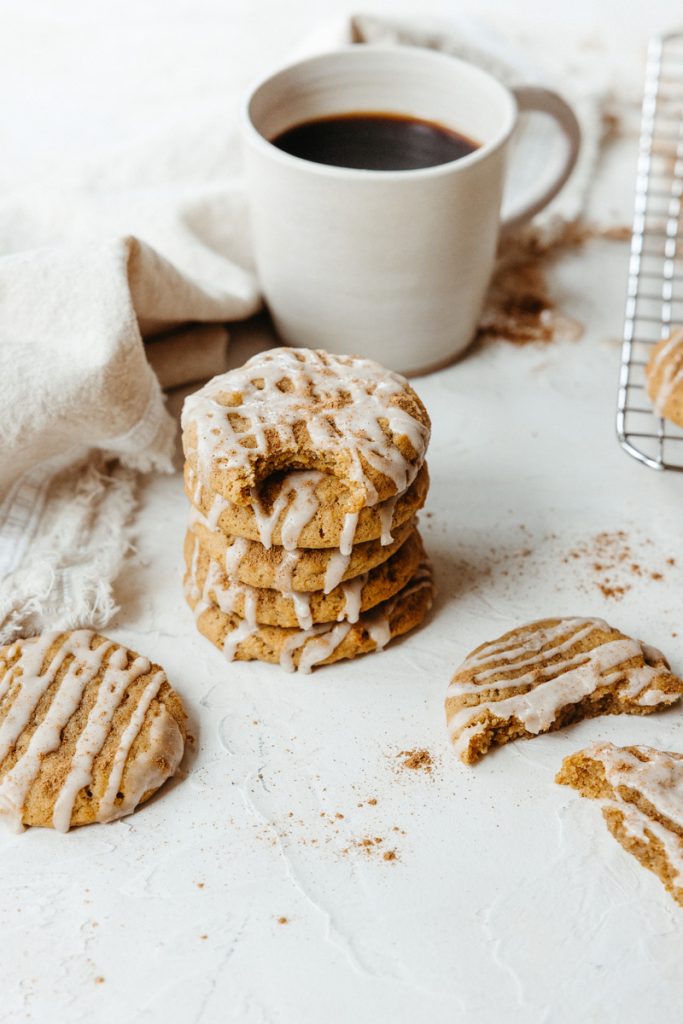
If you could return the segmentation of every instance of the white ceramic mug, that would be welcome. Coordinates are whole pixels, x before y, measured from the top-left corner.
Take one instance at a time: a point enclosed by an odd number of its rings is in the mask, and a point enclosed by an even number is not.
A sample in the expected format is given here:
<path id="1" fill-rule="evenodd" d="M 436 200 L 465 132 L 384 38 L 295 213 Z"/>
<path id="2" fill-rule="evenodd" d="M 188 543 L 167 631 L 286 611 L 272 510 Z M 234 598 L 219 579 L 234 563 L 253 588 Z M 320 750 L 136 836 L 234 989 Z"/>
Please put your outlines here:
<path id="1" fill-rule="evenodd" d="M 365 355 L 404 373 L 426 372 L 457 358 L 474 336 L 493 267 L 499 230 L 533 216 L 558 193 L 575 164 L 581 136 L 573 110 L 554 92 L 535 86 L 510 91 L 488 73 L 457 58 L 421 48 L 352 46 L 287 66 L 256 86 L 247 97 L 243 114 L 246 171 L 257 272 L 278 332 L 287 344 Z M 351 169 L 312 162 L 285 153 L 269 141 L 290 127 L 319 117 L 352 112 L 394 112 L 436 122 L 480 143 L 475 151 L 453 162 L 415 170 L 389 171 Z M 535 110 L 554 117 L 567 142 L 555 167 L 538 167 L 538 185 L 501 218 L 506 152 L 520 110 Z"/>

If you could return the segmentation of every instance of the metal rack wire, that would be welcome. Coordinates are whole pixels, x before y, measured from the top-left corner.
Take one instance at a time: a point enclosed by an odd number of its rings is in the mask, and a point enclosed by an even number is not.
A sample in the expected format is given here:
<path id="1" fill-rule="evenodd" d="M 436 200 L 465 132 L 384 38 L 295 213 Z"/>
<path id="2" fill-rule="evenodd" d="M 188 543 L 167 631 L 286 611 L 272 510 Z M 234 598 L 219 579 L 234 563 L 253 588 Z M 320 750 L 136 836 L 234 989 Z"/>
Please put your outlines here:
<path id="1" fill-rule="evenodd" d="M 637 169 L 634 212 L 617 409 L 617 433 L 620 444 L 632 456 L 651 468 L 683 471 L 683 430 L 656 415 L 645 388 L 645 369 L 653 345 L 683 322 L 683 30 L 652 39 L 648 50 Z"/>

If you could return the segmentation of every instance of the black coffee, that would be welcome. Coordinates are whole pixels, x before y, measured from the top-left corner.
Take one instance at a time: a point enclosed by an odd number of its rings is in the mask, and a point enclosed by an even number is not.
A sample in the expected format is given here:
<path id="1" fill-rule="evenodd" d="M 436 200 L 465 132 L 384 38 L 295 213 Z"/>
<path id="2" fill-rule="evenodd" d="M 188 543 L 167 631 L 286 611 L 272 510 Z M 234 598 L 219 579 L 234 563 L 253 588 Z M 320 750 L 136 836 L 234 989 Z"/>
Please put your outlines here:
<path id="1" fill-rule="evenodd" d="M 437 123 L 405 115 L 379 113 L 353 113 L 331 116 L 301 123 L 286 130 L 270 141 L 281 150 L 297 157 L 318 163 L 350 168 L 385 171 L 411 170 L 439 165 L 464 157 L 478 148 L 478 143 Z"/>

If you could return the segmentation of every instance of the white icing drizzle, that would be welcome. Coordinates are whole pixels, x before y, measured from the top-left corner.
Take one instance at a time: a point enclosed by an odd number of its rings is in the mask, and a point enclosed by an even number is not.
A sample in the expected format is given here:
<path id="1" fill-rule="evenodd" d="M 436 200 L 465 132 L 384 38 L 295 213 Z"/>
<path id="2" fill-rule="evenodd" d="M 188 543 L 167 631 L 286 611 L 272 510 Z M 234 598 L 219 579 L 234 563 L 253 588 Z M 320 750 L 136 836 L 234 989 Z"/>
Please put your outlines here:
<path id="1" fill-rule="evenodd" d="M 100 753 L 109 733 L 113 717 L 128 687 L 140 676 L 150 671 L 151 664 L 146 657 L 137 657 L 129 668 L 127 652 L 122 648 L 117 648 L 110 657 L 102 683 L 99 687 L 95 703 L 88 717 L 86 724 L 77 741 L 70 768 L 53 809 L 53 825 L 57 831 L 68 832 L 77 793 L 92 782 L 92 767 L 96 756 Z M 111 645 L 101 644 L 108 651 Z M 182 741 L 178 731 L 179 742 Z"/>
<path id="2" fill-rule="evenodd" d="M 377 651 L 382 651 L 391 639 L 391 626 L 388 615 L 384 612 L 379 612 L 367 618 L 364 624 L 369 636 L 373 642 Z"/>
<path id="3" fill-rule="evenodd" d="M 235 537 L 227 549 L 225 556 L 225 572 L 230 579 L 236 579 L 238 574 L 241 563 L 247 552 L 249 547 L 249 542 L 245 538 Z"/>
<path id="4" fill-rule="evenodd" d="M 111 821 L 121 816 L 121 809 L 116 804 L 117 793 L 119 792 L 124 769 L 132 746 L 140 731 L 146 715 L 152 701 L 157 695 L 162 684 L 166 679 L 164 671 L 159 671 L 152 678 L 145 688 L 133 713 L 120 739 L 113 761 L 106 789 L 99 806 L 97 818 L 101 822 Z"/>
<path id="5" fill-rule="evenodd" d="M 182 417 L 183 430 L 196 426 L 196 459 L 199 478 L 206 484 L 214 464 L 250 471 L 256 461 L 267 457 L 274 434 L 280 447 L 290 451 L 293 458 L 299 453 L 295 425 L 305 425 L 313 448 L 322 454 L 342 455 L 349 465 L 349 479 L 362 487 L 365 506 L 377 502 L 377 492 L 363 469 L 364 463 L 391 480 L 398 493 L 411 484 L 423 459 L 429 439 L 429 428 L 395 403 L 407 386 L 406 379 L 367 359 L 332 355 L 308 349 L 278 348 L 258 354 L 241 367 L 218 376 L 185 400 Z M 406 437 L 416 455 L 411 463 L 405 458 L 392 439 Z"/>
<path id="6" fill-rule="evenodd" d="M 388 499 L 379 506 L 378 510 L 380 515 L 381 533 L 381 546 L 388 546 L 393 542 L 393 538 L 391 530 L 393 521 L 393 517 L 395 508 L 399 495 Z"/>
<path id="7" fill-rule="evenodd" d="M 677 755 L 644 746 L 634 747 L 646 760 L 641 760 L 631 750 L 617 747 L 610 743 L 598 743 L 582 752 L 585 756 L 602 764 L 607 782 L 614 790 L 614 799 L 600 800 L 602 807 L 617 810 L 623 817 L 623 825 L 632 837 L 648 844 L 648 831 L 662 842 L 674 873 L 677 884 L 683 884 L 683 755 Z M 645 814 L 620 791 L 622 786 L 637 791 L 665 818 L 671 822 L 673 827 L 669 828 Z"/>
<path id="8" fill-rule="evenodd" d="M 360 614 L 362 601 L 362 592 L 369 575 L 365 573 L 343 584 L 344 604 L 342 609 L 338 616 L 338 621 L 346 620 L 351 623 L 357 622 Z"/>
<path id="9" fill-rule="evenodd" d="M 242 642 L 248 639 L 257 632 L 259 628 L 256 623 L 251 624 L 245 619 L 241 619 L 237 627 L 231 630 L 226 636 L 223 643 L 223 652 L 228 661 L 234 661 L 239 647 Z"/>
<path id="10" fill-rule="evenodd" d="M 218 526 L 219 521 L 222 514 L 229 506 L 229 502 L 220 494 L 214 492 L 209 512 L 206 518 L 207 526 L 214 531 Z"/>
<path id="11" fill-rule="evenodd" d="M 328 594 L 340 584 L 348 568 L 351 558 L 351 551 L 345 554 L 338 549 L 330 555 L 325 574 L 323 590 L 326 595 Z"/>
<path id="12" fill-rule="evenodd" d="M 650 374 L 655 375 L 663 370 L 662 377 L 657 389 L 654 401 L 655 409 L 660 416 L 664 415 L 667 404 L 673 393 L 679 386 L 683 386 L 683 327 L 673 332 L 667 341 L 657 353 L 653 359 Z M 681 348 L 681 359 L 677 359 L 674 353 Z"/>
<path id="13" fill-rule="evenodd" d="M 70 826 L 74 803 L 79 792 L 92 781 L 93 764 L 110 733 L 113 717 L 128 687 L 151 667 L 147 658 L 137 657 L 129 667 L 127 651 L 108 640 L 92 648 L 94 633 L 89 630 L 79 630 L 65 635 L 52 632 L 34 640 L 18 642 L 9 648 L 8 657 L 20 656 L 10 670 L 6 669 L 0 690 L 0 699 L 13 700 L 0 728 L 0 762 L 19 741 L 41 699 L 53 685 L 66 659 L 70 659 L 49 706 L 17 761 L 0 781 L 0 812 L 11 826 L 20 831 L 26 798 L 40 770 L 44 757 L 60 747 L 64 728 L 80 706 L 86 689 L 101 670 L 102 675 L 93 706 L 77 739 L 69 768 L 58 793 L 53 810 L 53 826 L 64 833 Z M 137 727 L 129 725 L 117 748 L 115 760 L 123 770 L 130 746 L 141 728 L 144 716 L 138 715 L 139 707 L 134 716 Z M 129 798 L 126 810 L 110 814 L 100 803 L 95 819 L 102 821 L 132 811 L 138 802 Z M 182 737 L 176 726 L 180 755 L 170 769 L 174 771 L 182 755 Z M 155 695 L 166 676 L 160 671 L 155 677 Z M 44 667 L 47 652 L 61 637 L 61 641 Z M 144 771 L 139 768 L 140 777 L 144 779 Z M 151 782 L 145 789 L 156 788 Z M 126 747 L 127 734 L 132 737 Z"/>
<path id="14" fill-rule="evenodd" d="M 251 506 L 256 521 L 260 542 L 264 548 L 270 549 L 274 530 L 280 518 L 284 514 L 280 530 L 282 546 L 289 551 L 296 549 L 302 531 L 311 520 L 319 508 L 319 500 L 315 492 L 323 475 L 317 471 L 293 471 L 283 479 L 280 491 L 273 503 L 269 513 L 264 510 L 257 495 L 252 498 Z"/>
<path id="15" fill-rule="evenodd" d="M 300 549 L 295 549 L 291 551 L 282 550 L 280 554 L 280 560 L 275 572 L 274 581 L 274 588 L 283 593 L 290 593 L 292 590 L 292 578 L 294 570 L 297 566 L 301 555 Z"/>
<path id="16" fill-rule="evenodd" d="M 293 591 L 286 595 L 293 603 L 298 625 L 301 629 L 305 630 L 310 629 L 313 624 L 311 609 L 311 597 L 310 593 Z"/>
<path id="17" fill-rule="evenodd" d="M 359 512 L 345 514 L 339 547 L 340 553 L 344 556 L 351 556 L 359 516 Z"/>
<path id="18" fill-rule="evenodd" d="M 349 621 L 335 624 L 327 623 L 314 625 L 309 629 L 294 633 L 288 638 L 283 645 L 280 656 L 280 666 L 290 672 L 296 671 L 293 656 L 296 651 L 303 647 L 298 666 L 298 671 L 303 674 L 309 674 L 314 666 L 325 660 L 333 654 L 347 635 L 351 627 Z"/>
<path id="19" fill-rule="evenodd" d="M 582 652 L 568 658 L 551 661 L 556 655 L 561 655 L 594 630 L 610 631 L 610 627 L 600 619 L 563 619 L 556 626 L 539 627 L 522 638 L 512 638 L 487 644 L 466 659 L 448 688 L 447 697 L 454 698 L 478 692 L 491 693 L 497 690 L 530 686 L 530 690 L 499 700 L 485 698 L 473 706 L 460 708 L 449 716 L 449 729 L 458 754 L 467 749 L 473 737 L 487 728 L 486 722 L 473 723 L 484 711 L 489 710 L 495 718 L 506 720 L 514 718 L 521 722 L 528 732 L 534 735 L 549 729 L 561 708 L 580 701 L 600 687 L 616 681 L 627 697 L 642 706 L 668 705 L 678 700 L 678 693 L 667 694 L 651 686 L 664 667 L 655 668 L 647 664 L 640 668 L 624 670 L 624 679 L 610 680 L 610 676 L 630 659 L 660 653 L 643 647 L 639 642 L 625 637 L 604 643 L 588 652 Z M 471 668 L 477 669 L 469 681 L 461 681 L 458 675 Z M 529 668 L 528 672 L 512 677 L 508 673 L 521 668 Z M 495 681 L 492 676 L 502 670 L 503 678 Z"/>

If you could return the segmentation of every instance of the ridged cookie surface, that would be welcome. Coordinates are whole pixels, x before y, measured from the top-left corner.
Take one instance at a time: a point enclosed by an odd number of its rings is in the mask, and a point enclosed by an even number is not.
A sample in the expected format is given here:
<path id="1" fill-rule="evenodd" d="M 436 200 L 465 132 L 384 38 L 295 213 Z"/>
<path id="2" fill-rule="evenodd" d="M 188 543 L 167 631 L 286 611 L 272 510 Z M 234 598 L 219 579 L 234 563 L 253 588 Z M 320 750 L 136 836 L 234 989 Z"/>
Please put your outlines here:
<path id="1" fill-rule="evenodd" d="M 236 615 L 223 612 L 215 605 L 202 600 L 186 576 L 186 599 L 193 610 L 199 631 L 220 649 L 228 660 L 252 661 L 257 660 L 278 664 L 288 671 L 310 672 L 312 668 L 382 649 L 393 638 L 407 632 L 422 622 L 431 607 L 433 596 L 432 574 L 428 563 L 423 562 L 407 585 L 392 598 L 360 616 L 356 623 L 343 622 L 314 625 L 308 630 L 294 629 L 250 623 Z"/>
<path id="2" fill-rule="evenodd" d="M 658 651 L 619 632 L 600 619 L 584 618 L 545 619 L 515 629 L 473 651 L 455 674 L 446 695 L 446 715 L 451 738 L 463 762 L 472 764 L 492 748 L 519 737 L 531 737 L 584 718 L 616 713 L 645 714 L 675 703 L 683 693 L 683 681 L 672 673 L 664 656 Z"/>
<path id="3" fill-rule="evenodd" d="M 315 623 L 342 621 L 357 622 L 360 615 L 396 594 L 414 574 L 425 554 L 419 534 L 415 530 L 391 557 L 370 571 L 339 585 L 326 595 L 323 591 L 283 593 L 274 589 L 256 588 L 228 578 L 222 565 L 213 560 L 193 533 L 187 532 L 185 543 L 185 562 L 189 581 L 205 602 L 216 605 L 221 611 L 262 624 L 308 629 Z"/>
<path id="4" fill-rule="evenodd" d="M 240 506 L 229 502 L 221 495 L 201 485 L 191 462 L 187 460 L 184 471 L 185 490 L 190 501 L 205 517 L 210 527 L 230 536 L 236 536 L 259 542 L 266 550 L 277 544 L 289 551 L 299 548 L 324 549 L 338 548 L 346 557 L 357 544 L 379 539 L 385 544 L 391 543 L 393 531 L 415 515 L 425 502 L 429 486 L 429 477 L 426 463 L 422 466 L 415 480 L 406 491 L 375 506 L 363 508 L 360 512 L 348 512 L 344 488 L 335 477 L 315 471 L 298 471 L 274 475 L 252 494 L 249 506 Z"/>
<path id="5" fill-rule="evenodd" d="M 422 403 L 406 379 L 363 357 L 330 354 L 324 351 L 283 347 L 256 354 L 243 366 L 216 377 L 185 401 L 182 418 L 184 452 L 193 465 L 201 484 L 235 504 L 249 506 L 253 488 L 276 471 L 297 469 L 316 470 L 338 477 L 348 489 L 350 513 L 399 494 L 412 483 L 424 459 L 430 433 L 430 420 Z"/>
<path id="6" fill-rule="evenodd" d="M 384 546 L 379 539 L 356 544 L 348 555 L 344 555 L 335 548 L 296 548 L 291 551 L 275 544 L 266 550 L 258 541 L 227 535 L 211 527 L 205 516 L 192 506 L 187 529 L 197 536 L 202 546 L 214 561 L 218 562 L 232 579 L 250 586 L 277 590 L 281 592 L 302 592 L 323 591 L 327 594 L 341 583 L 370 571 L 391 557 L 414 530 L 417 520 L 413 518 L 392 529 L 392 540 Z"/>
<path id="7" fill-rule="evenodd" d="M 566 758 L 556 778 L 556 782 L 576 788 L 582 796 L 598 800 L 609 830 L 626 850 L 637 858 L 642 865 L 657 875 L 676 902 L 683 907 L 683 754 L 663 751 L 645 746 L 630 746 L 621 748 L 607 742 L 593 745 Z"/>
<path id="8" fill-rule="evenodd" d="M 0 818 L 18 830 L 24 825 L 47 826 L 66 832 L 70 826 L 110 821 L 130 813 L 175 773 L 183 754 L 185 739 L 185 714 L 179 697 L 171 688 L 162 669 L 141 656 L 87 629 L 61 633 L 49 633 L 0 647 Z"/>

